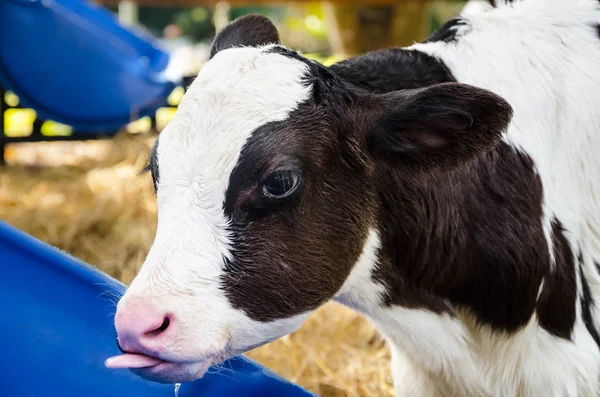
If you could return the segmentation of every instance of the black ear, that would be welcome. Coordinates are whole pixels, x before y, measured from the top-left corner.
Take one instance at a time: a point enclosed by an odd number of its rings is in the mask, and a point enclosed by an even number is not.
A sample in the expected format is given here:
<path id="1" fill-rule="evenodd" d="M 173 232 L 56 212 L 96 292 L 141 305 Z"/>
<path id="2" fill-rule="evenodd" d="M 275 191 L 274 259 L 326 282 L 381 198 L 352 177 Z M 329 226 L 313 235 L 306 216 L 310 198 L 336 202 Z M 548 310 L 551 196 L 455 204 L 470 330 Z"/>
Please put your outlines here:
<path id="1" fill-rule="evenodd" d="M 261 15 L 255 14 L 249 14 L 238 18 L 231 22 L 217 34 L 213 42 L 210 54 L 210 58 L 220 51 L 233 47 L 244 46 L 259 46 L 269 44 L 280 44 L 279 34 L 273 23 L 267 18 Z"/>
<path id="2" fill-rule="evenodd" d="M 498 143 L 509 124 L 512 117 L 512 108 L 504 99 L 489 91 L 468 85 L 456 83 L 444 83 L 417 90 L 405 90 L 380 96 L 382 113 L 378 115 L 368 137 L 368 145 L 373 156 L 382 158 L 397 165 L 405 165 L 427 170 L 434 168 L 449 169 L 461 164 L 491 149 Z"/>

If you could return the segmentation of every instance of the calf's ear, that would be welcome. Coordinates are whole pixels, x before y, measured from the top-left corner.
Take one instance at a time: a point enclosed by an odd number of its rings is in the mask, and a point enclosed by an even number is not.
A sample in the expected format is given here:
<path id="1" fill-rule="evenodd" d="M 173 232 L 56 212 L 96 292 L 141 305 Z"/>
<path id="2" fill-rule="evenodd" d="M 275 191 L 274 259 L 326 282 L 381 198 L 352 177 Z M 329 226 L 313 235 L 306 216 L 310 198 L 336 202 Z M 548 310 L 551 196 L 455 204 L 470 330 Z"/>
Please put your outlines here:
<path id="1" fill-rule="evenodd" d="M 421 89 L 400 91 L 378 96 L 375 102 L 380 106 L 372 111 L 377 112 L 368 134 L 367 143 L 372 156 L 395 165 L 414 167 L 421 170 L 442 169 L 450 169 L 466 162 L 491 149 L 498 143 L 509 124 L 512 117 L 512 108 L 503 98 L 489 91 L 468 85 L 456 83 L 443 83 Z"/>
<path id="2" fill-rule="evenodd" d="M 267 18 L 261 15 L 255 14 L 249 14 L 238 18 L 231 22 L 217 34 L 213 41 L 210 53 L 210 58 L 214 57 L 218 52 L 229 48 L 243 46 L 258 46 L 270 44 L 280 44 L 279 34 L 273 23 Z"/>

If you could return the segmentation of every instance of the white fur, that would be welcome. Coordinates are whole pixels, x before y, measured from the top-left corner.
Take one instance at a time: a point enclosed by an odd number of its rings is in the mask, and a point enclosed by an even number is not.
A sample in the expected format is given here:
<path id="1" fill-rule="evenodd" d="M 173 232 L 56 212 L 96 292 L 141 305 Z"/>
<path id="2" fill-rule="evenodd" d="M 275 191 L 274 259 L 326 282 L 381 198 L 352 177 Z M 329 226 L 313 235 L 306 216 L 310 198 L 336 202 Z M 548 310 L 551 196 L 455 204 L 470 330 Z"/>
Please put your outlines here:
<path id="1" fill-rule="evenodd" d="M 544 188 L 544 223 L 550 248 L 550 221 L 554 218 L 559 220 L 567 231 L 567 237 L 574 252 L 583 251 L 586 276 L 596 289 L 600 284 L 600 279 L 593 266 L 593 261 L 600 261 L 600 212 L 597 207 L 600 197 L 600 157 L 595 153 L 600 144 L 600 113 L 597 109 L 600 102 L 600 78 L 596 75 L 600 64 L 600 39 L 594 27 L 600 23 L 600 8 L 597 0 L 527 0 L 486 12 L 463 14 L 470 20 L 474 30 L 473 34 L 462 37 L 457 45 L 445 45 L 441 43 L 418 44 L 411 47 L 442 59 L 459 81 L 489 89 L 504 97 L 515 109 L 514 119 L 505 137 L 506 141 L 532 158 Z"/>
<path id="2" fill-rule="evenodd" d="M 307 318 L 306 314 L 262 324 L 251 319 L 241 311 L 233 308 L 218 286 L 224 265 L 223 257 L 230 257 L 230 243 L 227 231 L 228 220 L 222 208 L 230 177 L 244 145 L 255 129 L 269 122 L 284 120 L 298 105 L 309 97 L 311 88 L 301 81 L 308 68 L 304 63 L 279 54 L 265 52 L 264 48 L 231 48 L 220 52 L 204 66 L 184 97 L 173 120 L 160 135 L 157 154 L 160 175 L 157 194 L 159 218 L 155 241 L 143 266 L 120 303 L 120 307 L 136 300 L 145 300 L 159 307 L 166 313 L 173 313 L 179 330 L 177 339 L 164 348 L 172 361 L 200 360 L 208 356 L 219 355 L 223 349 L 235 354 L 277 338 L 294 330 Z"/>
<path id="3" fill-rule="evenodd" d="M 360 310 L 373 322 L 389 342 L 392 352 L 392 371 L 397 397 L 535 397 L 539 396 L 558 397 L 596 397 L 599 389 L 597 374 L 600 370 L 600 354 L 597 346 L 580 318 L 580 309 L 571 342 L 553 336 L 540 327 L 535 316 L 520 332 L 511 335 L 495 332 L 485 326 L 477 325 L 473 317 L 465 311 L 459 311 L 456 316 L 397 306 L 387 308 L 381 307 L 382 286 L 369 277 L 377 265 L 377 252 L 380 247 L 377 232 L 373 230 L 365 243 L 362 255 L 340 294 L 335 298 L 340 302 Z"/>
<path id="4" fill-rule="evenodd" d="M 600 212 L 597 207 L 600 197 L 600 113 L 597 106 L 600 102 L 600 41 L 593 26 L 600 22 L 600 8 L 597 0 L 526 0 L 494 9 L 470 5 L 462 15 L 469 20 L 469 28 L 462 30 L 459 42 L 415 44 L 411 48 L 438 57 L 447 65 L 458 81 L 489 89 L 504 97 L 514 108 L 515 116 L 505 138 L 506 142 L 532 158 L 544 187 L 544 223 L 550 249 L 550 222 L 555 217 L 567 230 L 566 236 L 575 255 L 582 249 L 585 276 L 595 289 L 600 283 L 592 261 L 600 261 Z M 548 396 L 565 397 L 597 396 L 599 392 L 600 351 L 583 324 L 579 307 L 572 342 L 556 338 L 540 328 L 535 317 L 519 334 L 509 336 L 492 332 L 484 327 L 475 326 L 467 313 L 455 318 L 428 312 L 395 307 L 384 311 L 376 307 L 365 312 L 380 328 L 392 345 L 395 382 L 398 396 L 477 396 L 512 397 Z M 378 289 L 375 284 L 355 287 Z M 579 296 L 582 282 L 577 275 Z M 595 319 L 600 318 L 597 304 Z"/>
<path id="5" fill-rule="evenodd" d="M 386 287 L 383 285 L 372 280 L 372 274 L 378 259 L 377 255 L 380 247 L 380 239 L 378 231 L 371 228 L 359 258 L 345 282 L 334 298 L 338 302 L 361 312 L 365 312 L 374 307 L 378 307 L 382 302 Z"/>
<path id="6" fill-rule="evenodd" d="M 547 228 L 548 243 L 551 248 L 549 222 L 555 216 L 567 230 L 572 247 L 578 251 L 578 244 L 587 245 L 582 249 L 593 251 L 595 258 L 600 258 L 600 214 L 597 204 L 600 193 L 600 187 L 596 182 L 600 176 L 600 159 L 593 150 L 600 144 L 600 112 L 595 110 L 600 100 L 600 78 L 596 77 L 600 59 L 599 37 L 593 27 L 600 22 L 600 8 L 596 0 L 561 1 L 557 0 L 528 0 L 482 12 L 468 12 L 463 14 L 470 22 L 474 33 L 463 36 L 454 46 L 443 43 L 417 44 L 411 47 L 439 58 L 448 66 L 458 81 L 489 89 L 504 97 L 515 109 L 513 121 L 506 135 L 505 140 L 532 158 L 544 186 L 544 222 Z"/>
<path id="7" fill-rule="evenodd" d="M 491 10 L 494 8 L 491 3 L 487 0 L 470 0 L 465 5 L 463 9 L 463 15 L 466 13 L 479 13 Z"/>

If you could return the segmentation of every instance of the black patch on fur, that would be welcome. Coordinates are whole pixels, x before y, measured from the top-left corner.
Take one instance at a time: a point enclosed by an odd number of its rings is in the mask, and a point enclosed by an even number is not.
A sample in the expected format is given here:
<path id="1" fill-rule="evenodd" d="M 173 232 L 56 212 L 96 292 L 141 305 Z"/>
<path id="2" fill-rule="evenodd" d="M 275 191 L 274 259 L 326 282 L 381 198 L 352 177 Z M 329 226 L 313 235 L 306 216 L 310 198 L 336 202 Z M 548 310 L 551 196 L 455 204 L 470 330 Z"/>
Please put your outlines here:
<path id="1" fill-rule="evenodd" d="M 495 0 L 488 0 L 493 7 L 497 7 L 498 6 L 498 2 Z M 499 0 L 500 3 L 512 4 L 514 0 Z"/>
<path id="2" fill-rule="evenodd" d="M 266 52 L 279 54 L 302 62 L 308 66 L 308 71 L 304 77 L 305 84 L 312 86 L 312 94 L 315 104 L 324 105 L 331 101 L 332 97 L 334 102 L 342 100 L 345 102 L 351 102 L 350 92 L 344 88 L 339 77 L 331 70 L 315 61 L 303 57 L 295 51 L 289 49 L 281 46 L 276 46 Z M 330 105 L 340 105 L 335 103 L 330 103 Z"/>
<path id="3" fill-rule="evenodd" d="M 557 219 L 553 219 L 551 236 L 555 263 L 553 271 L 549 271 L 544 277 L 544 286 L 539 297 L 536 311 L 540 325 L 550 333 L 561 338 L 570 339 L 576 319 L 577 287 L 576 275 L 577 269 L 574 255 L 564 234 L 564 230 L 561 224 Z"/>
<path id="4" fill-rule="evenodd" d="M 233 260 L 227 260 L 222 280 L 222 288 L 233 307 L 242 310 L 253 319 L 264 322 L 287 317 L 317 308 L 331 298 L 340 288 L 361 251 L 361 242 L 366 236 L 368 218 L 359 210 L 363 204 L 371 201 L 371 192 L 358 189 L 368 183 L 366 170 L 349 167 L 345 160 L 345 152 L 337 125 L 342 126 L 335 116 L 345 112 L 330 92 L 328 102 L 320 105 L 312 98 L 302 104 L 285 121 L 266 124 L 254 131 L 241 152 L 238 163 L 231 175 L 223 210 L 230 220 Z M 302 171 L 302 183 L 299 193 L 288 199 L 272 203 L 262 196 L 262 184 L 266 175 L 278 169 L 291 167 Z"/>
<path id="5" fill-rule="evenodd" d="M 583 269 L 583 260 L 580 252 L 578 257 L 579 265 L 579 273 L 582 285 L 582 293 L 583 295 L 580 300 L 582 316 L 585 325 L 588 331 L 593 338 L 597 345 L 600 347 L 600 336 L 596 327 L 593 320 L 592 311 L 595 306 L 594 298 L 593 298 L 589 284 L 584 274 Z"/>
<path id="6" fill-rule="evenodd" d="M 147 165 L 145 166 L 143 171 L 146 172 L 150 171 L 153 180 L 153 184 L 156 192 L 157 191 L 159 178 L 159 172 L 157 152 L 159 138 L 158 140 L 158 136 L 155 141 L 151 150 L 149 160 Z"/>
<path id="7" fill-rule="evenodd" d="M 417 90 L 408 90 L 386 95 L 386 103 L 392 106 L 377 120 L 367 141 L 371 154 L 375 157 L 402 168 L 404 172 L 427 173 L 436 168 L 447 171 L 462 164 L 475 156 L 491 150 L 500 139 L 512 116 L 512 108 L 492 93 L 457 83 L 443 83 Z"/>
<path id="8" fill-rule="evenodd" d="M 426 179 L 403 175 L 393 168 L 379 175 L 378 191 L 381 203 L 379 226 L 383 244 L 380 265 L 376 278 L 388 286 L 387 305 L 399 304 L 410 307 L 421 307 L 436 311 L 444 310 L 450 306 L 469 309 L 478 322 L 501 330 L 514 331 L 528 322 L 535 309 L 538 290 L 543 277 L 549 273 L 549 254 L 542 226 L 542 185 L 535 173 L 532 160 L 504 143 L 500 143 L 496 148 L 453 172 Z"/>
<path id="9" fill-rule="evenodd" d="M 406 89 L 420 88 L 444 82 L 455 82 L 456 80 L 446 66 L 440 60 L 418 51 L 395 48 L 386 50 L 376 51 L 349 59 L 332 65 L 330 69 L 342 79 L 366 91 L 380 93 L 386 93 Z"/>
<path id="10" fill-rule="evenodd" d="M 572 256 L 562 236 L 557 233 L 561 273 L 551 276 L 549 269 L 550 260 L 541 222 L 542 184 L 534 173 L 532 160 L 502 143 L 497 148 L 451 174 L 420 180 L 413 175 L 398 176 L 397 170 L 390 170 L 390 175 L 377 177 L 381 182 L 380 232 L 385 242 L 380 254 L 380 274 L 376 278 L 390 286 L 387 303 L 427 308 L 436 311 L 452 311 L 452 307 L 468 307 L 476 316 L 478 321 L 503 330 L 515 330 L 527 323 L 535 310 L 540 311 L 545 329 L 569 339 L 574 322 L 575 293 Z M 390 49 L 371 53 L 336 64 L 331 67 L 342 78 L 363 89 L 380 93 L 432 85 L 456 80 L 442 62 L 423 53 L 401 49 Z M 536 301 L 541 280 L 546 277 L 547 292 L 538 307 Z M 554 316 L 551 303 L 560 300 Z M 430 40 L 448 37 L 438 32 Z M 455 26 L 461 22 L 453 21 L 448 26 Z"/>
<path id="11" fill-rule="evenodd" d="M 331 70 L 315 61 L 303 57 L 295 51 L 289 49 L 281 46 L 276 46 L 266 51 L 268 53 L 274 53 L 282 55 L 301 62 L 307 65 L 309 70 L 305 78 L 307 79 L 307 83 L 319 82 L 324 83 L 328 82 L 335 83 L 339 83 L 339 79 L 337 75 L 331 72 Z"/>
<path id="12" fill-rule="evenodd" d="M 434 42 L 444 42 L 449 43 L 457 41 L 457 33 L 459 28 L 466 25 L 467 21 L 460 17 L 456 17 L 449 20 L 445 23 L 428 38 L 423 43 Z"/>

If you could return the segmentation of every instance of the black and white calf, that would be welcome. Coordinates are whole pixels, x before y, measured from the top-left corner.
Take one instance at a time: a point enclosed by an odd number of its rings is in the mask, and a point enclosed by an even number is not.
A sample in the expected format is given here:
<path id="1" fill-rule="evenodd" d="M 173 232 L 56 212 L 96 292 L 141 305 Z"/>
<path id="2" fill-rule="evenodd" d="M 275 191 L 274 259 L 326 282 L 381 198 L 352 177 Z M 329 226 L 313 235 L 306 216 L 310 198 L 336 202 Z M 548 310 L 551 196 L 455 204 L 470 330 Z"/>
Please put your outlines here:
<path id="1" fill-rule="evenodd" d="M 108 360 L 107 366 L 135 368 L 141 376 L 160 382 L 181 382 L 201 377 L 208 365 L 269 342 L 296 329 L 316 309 L 332 298 L 367 315 L 387 338 L 393 353 L 393 373 L 397 396 L 595 397 L 600 390 L 599 306 L 595 303 L 600 283 L 600 154 L 600 2 L 596 0 L 526 0 L 492 6 L 474 2 L 427 41 L 402 49 L 391 49 L 360 56 L 326 68 L 278 45 L 278 33 L 269 21 L 257 15 L 238 19 L 216 37 L 211 58 L 188 90 L 173 120 L 158 138 L 149 164 L 157 191 L 159 218 L 155 242 L 141 270 L 118 305 L 115 322 L 124 355 Z"/>

